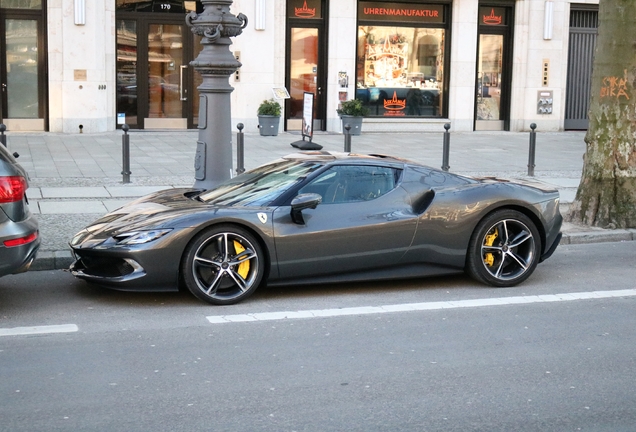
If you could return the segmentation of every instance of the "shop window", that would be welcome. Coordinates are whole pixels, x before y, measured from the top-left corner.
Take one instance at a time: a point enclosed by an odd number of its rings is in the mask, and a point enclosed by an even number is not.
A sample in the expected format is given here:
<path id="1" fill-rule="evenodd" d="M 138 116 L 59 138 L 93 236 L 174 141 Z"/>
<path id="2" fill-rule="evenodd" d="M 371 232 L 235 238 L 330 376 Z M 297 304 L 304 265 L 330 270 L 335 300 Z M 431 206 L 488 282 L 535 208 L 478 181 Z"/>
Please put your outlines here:
<path id="1" fill-rule="evenodd" d="M 371 115 L 386 116 L 419 116 L 436 117 L 441 116 L 441 104 L 444 75 L 444 43 L 445 33 L 444 29 L 393 27 L 360 26 L 358 34 L 358 50 L 359 54 L 357 98 L 361 99 L 371 110 Z"/>
<path id="2" fill-rule="evenodd" d="M 0 0 L 0 8 L 13 9 L 34 9 L 38 10 L 42 9 L 42 0 Z"/>
<path id="3" fill-rule="evenodd" d="M 392 3 L 368 1 L 358 2 L 359 19 L 357 49 L 357 79 L 356 98 L 361 100 L 370 110 L 370 116 L 395 117 L 441 117 L 445 115 L 444 110 L 445 69 L 447 61 L 447 24 L 448 7 L 442 4 L 402 3 Z"/>

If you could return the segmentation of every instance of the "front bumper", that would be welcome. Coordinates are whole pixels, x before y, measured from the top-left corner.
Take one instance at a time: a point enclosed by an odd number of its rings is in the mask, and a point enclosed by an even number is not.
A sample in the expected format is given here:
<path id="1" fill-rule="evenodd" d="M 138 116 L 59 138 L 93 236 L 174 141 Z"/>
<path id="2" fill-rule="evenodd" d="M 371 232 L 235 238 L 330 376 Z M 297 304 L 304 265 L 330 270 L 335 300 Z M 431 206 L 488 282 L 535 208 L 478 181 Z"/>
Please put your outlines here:
<path id="1" fill-rule="evenodd" d="M 98 285 L 125 291 L 178 291 L 179 270 L 181 258 L 181 253 L 165 248 L 129 248 L 127 249 L 108 249 L 104 250 L 86 249 L 72 249 L 76 260 L 71 265 L 69 269 L 74 276 Z"/>
<path id="2" fill-rule="evenodd" d="M 74 276 L 87 280 L 92 280 L 97 281 L 104 280 L 113 283 L 123 283 L 137 279 L 146 275 L 146 271 L 141 265 L 131 258 L 87 257 L 81 258 L 77 258 L 71 265 L 69 269 Z"/>
<path id="3" fill-rule="evenodd" d="M 192 229 L 180 229 L 172 232 L 154 241 L 136 245 L 119 245 L 105 246 L 103 241 L 93 238 L 71 246 L 75 259 L 69 269 L 74 276 L 97 285 L 125 291 L 177 291 L 179 287 L 179 278 L 181 261 L 183 252 L 192 234 Z"/>

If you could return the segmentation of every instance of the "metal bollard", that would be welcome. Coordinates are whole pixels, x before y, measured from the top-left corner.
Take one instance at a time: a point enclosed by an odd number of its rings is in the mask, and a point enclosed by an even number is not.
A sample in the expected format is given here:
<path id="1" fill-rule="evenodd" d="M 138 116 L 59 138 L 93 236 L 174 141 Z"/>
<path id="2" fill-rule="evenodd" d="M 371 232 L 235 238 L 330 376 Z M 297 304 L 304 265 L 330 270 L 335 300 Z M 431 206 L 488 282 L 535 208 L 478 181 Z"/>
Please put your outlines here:
<path id="1" fill-rule="evenodd" d="M 121 129 L 124 131 L 124 135 L 122 135 L 122 150 L 123 168 L 122 172 L 124 184 L 130 183 L 130 150 L 129 137 L 128 133 L 129 127 L 127 124 L 123 124 Z"/>
<path id="2" fill-rule="evenodd" d="M 350 124 L 346 123 L 344 127 L 345 131 L 344 136 L 344 152 L 346 153 L 350 153 L 351 151 L 351 134 L 350 132 L 351 128 Z"/>
<path id="3" fill-rule="evenodd" d="M 528 176 L 534 176 L 535 161 L 536 145 L 536 134 L 535 130 L 537 126 L 535 123 L 531 123 L 530 126 L 531 129 L 529 143 L 529 147 L 528 170 Z"/>
<path id="4" fill-rule="evenodd" d="M 236 171 L 238 175 L 242 173 L 245 172 L 244 163 L 244 134 L 243 132 L 244 126 L 242 123 L 238 123 L 237 127 L 239 132 L 237 134 L 237 167 Z"/>
<path id="5" fill-rule="evenodd" d="M 450 169 L 449 163 L 450 139 L 450 134 L 449 130 L 451 126 L 449 122 L 443 125 L 445 130 L 443 141 L 443 151 L 442 170 L 447 171 Z"/>
<path id="6" fill-rule="evenodd" d="M 6 125 L 2 124 L 0 124 L 0 142 L 6 147 L 7 147 L 5 131 L 6 131 Z"/>

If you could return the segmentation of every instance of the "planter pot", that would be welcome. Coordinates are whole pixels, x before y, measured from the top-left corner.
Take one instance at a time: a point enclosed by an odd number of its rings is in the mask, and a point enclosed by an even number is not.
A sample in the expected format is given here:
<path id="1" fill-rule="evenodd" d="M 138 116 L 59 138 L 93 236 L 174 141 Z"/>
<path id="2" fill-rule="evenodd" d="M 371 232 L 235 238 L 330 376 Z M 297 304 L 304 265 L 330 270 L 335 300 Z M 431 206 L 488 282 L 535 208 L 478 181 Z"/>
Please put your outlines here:
<path id="1" fill-rule="evenodd" d="M 363 119 L 363 117 L 345 115 L 341 115 L 342 123 L 343 133 L 346 133 L 345 125 L 349 124 L 351 128 L 349 133 L 352 135 L 360 135 Z"/>
<path id="2" fill-rule="evenodd" d="M 258 115 L 259 123 L 259 130 L 261 136 L 277 136 L 279 128 L 280 116 L 266 115 Z"/>

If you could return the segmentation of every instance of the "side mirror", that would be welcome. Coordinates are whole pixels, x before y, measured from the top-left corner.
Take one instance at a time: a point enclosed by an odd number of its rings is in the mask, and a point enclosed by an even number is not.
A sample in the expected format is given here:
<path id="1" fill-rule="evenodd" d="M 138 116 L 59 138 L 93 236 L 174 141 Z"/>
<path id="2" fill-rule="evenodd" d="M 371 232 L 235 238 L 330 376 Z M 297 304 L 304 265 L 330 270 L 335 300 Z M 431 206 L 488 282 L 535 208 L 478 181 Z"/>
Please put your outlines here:
<path id="1" fill-rule="evenodd" d="M 302 215 L 302 211 L 306 209 L 314 209 L 322 202 L 322 198 L 319 194 L 311 193 L 301 194 L 297 196 L 292 200 L 291 205 L 291 210 L 290 214 L 293 222 L 297 224 L 303 224 L 305 223 Z"/>

